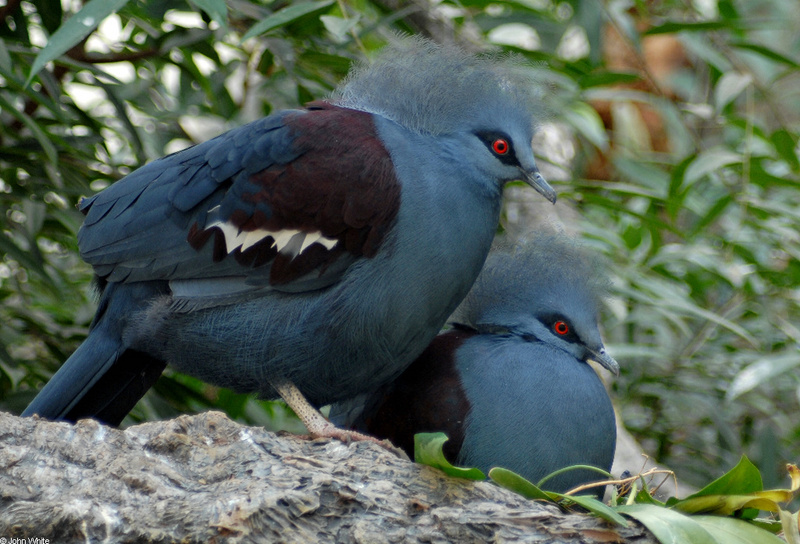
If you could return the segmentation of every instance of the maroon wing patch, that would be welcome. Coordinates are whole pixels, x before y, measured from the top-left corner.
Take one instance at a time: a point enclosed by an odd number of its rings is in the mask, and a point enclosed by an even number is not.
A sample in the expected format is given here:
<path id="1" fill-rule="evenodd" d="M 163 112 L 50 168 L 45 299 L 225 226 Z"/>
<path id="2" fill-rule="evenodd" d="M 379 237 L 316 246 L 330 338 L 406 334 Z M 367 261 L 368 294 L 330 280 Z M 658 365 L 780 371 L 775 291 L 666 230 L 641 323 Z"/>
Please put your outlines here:
<path id="1" fill-rule="evenodd" d="M 464 341 L 478 333 L 474 331 L 452 330 L 436 337 L 421 355 L 394 381 L 378 390 L 365 406 L 365 410 L 355 427 L 377 437 L 389 440 L 412 456 L 414 451 L 414 434 L 422 432 L 444 432 L 449 438 L 443 448 L 445 456 L 451 463 L 455 464 L 464 440 L 464 419 L 470 410 L 470 404 L 463 389 L 454 358 L 454 354 Z"/>
<path id="2" fill-rule="evenodd" d="M 341 256 L 374 258 L 396 218 L 400 203 L 400 188 L 389 154 L 378 137 L 370 114 L 321 102 L 308 104 L 306 112 L 286 116 L 285 123 L 294 160 L 283 164 L 277 163 L 242 180 L 235 180 L 218 207 L 209 211 L 209 218 L 215 211 L 221 218 L 208 222 L 203 229 L 195 222 L 187 240 L 196 249 L 200 250 L 213 237 L 213 259 L 218 262 L 231 254 L 243 266 L 258 267 L 271 263 L 269 284 L 284 285 L 317 271 L 321 277 Z"/>

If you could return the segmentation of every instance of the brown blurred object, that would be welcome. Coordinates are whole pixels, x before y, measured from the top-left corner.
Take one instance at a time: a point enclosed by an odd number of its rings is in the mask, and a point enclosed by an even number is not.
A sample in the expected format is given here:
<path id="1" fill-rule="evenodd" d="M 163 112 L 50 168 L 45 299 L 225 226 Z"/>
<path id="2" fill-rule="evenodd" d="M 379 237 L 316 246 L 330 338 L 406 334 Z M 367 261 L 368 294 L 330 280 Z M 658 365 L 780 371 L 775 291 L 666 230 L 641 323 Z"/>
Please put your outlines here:
<path id="1" fill-rule="evenodd" d="M 608 71 L 638 74 L 642 79 L 632 83 L 615 85 L 616 88 L 641 91 L 672 100 L 679 99 L 672 88 L 673 77 L 682 69 L 692 65 L 680 41 L 673 35 L 664 35 L 642 36 L 642 52 L 637 51 L 634 45 L 620 33 L 618 28 L 612 24 L 606 24 L 603 39 L 603 55 Z M 584 175 L 588 179 L 610 180 L 614 178 L 613 167 L 610 163 L 614 153 L 615 139 L 614 106 L 612 102 L 599 100 L 590 102 L 601 118 L 605 127 L 611 134 L 611 149 L 605 154 L 599 153 L 586 165 Z M 647 141 L 639 142 L 643 147 L 656 152 L 670 152 L 669 143 L 664 126 L 664 122 L 658 111 L 646 104 L 639 102 L 631 102 L 643 124 Z M 642 20 L 637 23 L 638 31 L 643 32 L 650 26 L 649 22 Z"/>

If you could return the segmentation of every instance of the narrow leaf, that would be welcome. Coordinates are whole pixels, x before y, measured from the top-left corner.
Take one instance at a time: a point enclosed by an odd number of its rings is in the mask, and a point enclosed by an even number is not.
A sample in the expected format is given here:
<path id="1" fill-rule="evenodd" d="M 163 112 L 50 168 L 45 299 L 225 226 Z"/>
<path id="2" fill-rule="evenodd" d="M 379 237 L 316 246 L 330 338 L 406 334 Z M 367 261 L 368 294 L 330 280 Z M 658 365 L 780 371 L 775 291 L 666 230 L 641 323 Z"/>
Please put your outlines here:
<path id="1" fill-rule="evenodd" d="M 704 32 L 712 30 L 734 29 L 739 25 L 735 25 L 730 21 L 717 21 L 695 22 L 675 22 L 671 21 L 651 28 L 644 32 L 643 35 L 651 35 L 682 32 Z"/>
<path id="2" fill-rule="evenodd" d="M 91 0 L 79 11 L 64 23 L 50 38 L 45 46 L 35 59 L 25 84 L 29 85 L 33 78 L 46 64 L 62 55 L 91 33 L 103 19 L 117 11 L 127 4 L 128 0 Z"/>
<path id="3" fill-rule="evenodd" d="M 199 9 L 205 12 L 223 28 L 227 27 L 227 6 L 225 0 L 189 0 L 193 4 Z"/>
<path id="4" fill-rule="evenodd" d="M 555 497 L 550 494 L 543 491 L 534 484 L 520 475 L 507 469 L 498 467 L 494 467 L 489 472 L 489 478 L 502 487 L 521 495 L 526 498 L 534 500 L 541 500 L 551 502 L 555 502 Z"/>
<path id="5" fill-rule="evenodd" d="M 337 41 L 342 42 L 347 39 L 347 34 L 353 29 L 355 28 L 359 21 L 359 17 L 354 17 L 347 19 L 341 17 L 324 15 L 319 18 L 328 32 L 330 32 Z"/>
<path id="6" fill-rule="evenodd" d="M 692 163 L 687 166 L 684 176 L 684 183 L 690 185 L 708 174 L 716 171 L 725 166 L 742 162 L 742 156 L 738 153 L 722 147 L 714 147 L 706 150 L 699 154 Z"/>
<path id="7" fill-rule="evenodd" d="M 592 497 L 586 496 L 569 496 L 557 494 L 563 499 L 572 501 L 598 517 L 610 522 L 615 523 L 626 528 L 629 524 L 622 515 L 613 508 Z"/>
<path id="8" fill-rule="evenodd" d="M 731 401 L 761 385 L 779 377 L 789 375 L 800 365 L 800 359 L 794 350 L 784 354 L 774 354 L 769 357 L 760 358 L 743 369 L 735 376 L 726 393 L 726 401 Z"/>
<path id="9" fill-rule="evenodd" d="M 770 60 L 787 65 L 795 69 L 800 68 L 800 64 L 796 61 L 776 51 L 765 46 L 747 42 L 735 42 L 730 44 L 738 48 L 748 50 L 756 53 Z"/>
<path id="10" fill-rule="evenodd" d="M 752 83 L 753 79 L 752 75 L 744 73 L 732 72 L 728 72 L 721 77 L 714 90 L 715 103 L 717 111 L 720 111 L 737 97 Z"/>
<path id="11" fill-rule="evenodd" d="M 456 467 L 449 463 L 444 456 L 443 447 L 448 438 L 444 433 L 438 432 L 436 433 L 419 433 L 415 435 L 415 462 L 436 468 L 441 470 L 450 476 L 473 480 L 484 480 L 486 477 L 484 473 L 476 468 L 466 468 Z"/>
<path id="12" fill-rule="evenodd" d="M 285 7 L 257 23 L 243 36 L 242 41 L 246 40 L 287 24 L 315 11 L 325 8 L 333 4 L 335 0 L 324 0 L 313 2 L 303 2 Z"/>
<path id="13" fill-rule="evenodd" d="M 570 108 L 566 109 L 563 114 L 566 120 L 584 136 L 591 143 L 600 150 L 607 151 L 609 146 L 608 136 L 602 122 L 596 110 L 584 102 L 577 102 L 572 104 Z"/>
<path id="14" fill-rule="evenodd" d="M 58 158 L 58 153 L 48 134 L 38 125 L 34 119 L 8 102 L 4 96 L 0 95 L 0 110 L 8 111 L 12 116 L 16 118 L 21 122 L 30 130 L 34 137 L 41 146 L 50 163 L 56 165 Z"/>

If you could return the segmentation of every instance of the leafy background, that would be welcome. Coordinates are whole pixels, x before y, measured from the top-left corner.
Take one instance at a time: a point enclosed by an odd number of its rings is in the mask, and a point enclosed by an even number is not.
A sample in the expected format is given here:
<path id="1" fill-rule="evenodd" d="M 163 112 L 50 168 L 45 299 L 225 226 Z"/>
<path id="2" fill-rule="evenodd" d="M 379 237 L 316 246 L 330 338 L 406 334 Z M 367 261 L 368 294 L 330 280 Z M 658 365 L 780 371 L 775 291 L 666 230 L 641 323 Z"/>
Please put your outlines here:
<path id="1" fill-rule="evenodd" d="M 327 95 L 354 61 L 369 57 L 397 32 L 421 34 L 476 50 L 501 48 L 527 57 L 543 85 L 550 113 L 535 144 L 547 175 L 561 194 L 554 218 L 608 259 L 615 286 L 603 322 L 609 348 L 624 369 L 610 387 L 625 424 L 651 455 L 672 467 L 684 482 L 700 486 L 734 465 L 744 452 L 761 469 L 766 487 L 784 480 L 783 463 L 800 459 L 800 349 L 800 208 L 798 140 L 800 113 L 800 5 L 794 0 L 521 0 L 517 2 L 361 0 L 303 2 L 232 0 L 105 1 L 9 0 L 0 9 L 0 315 L 0 409 L 18 413 L 85 336 L 94 310 L 90 269 L 77 257 L 76 234 L 83 218 L 74 206 L 79 197 L 101 189 L 142 164 L 274 111 Z M 126 419 L 128 423 L 217 407 L 243 422 L 296 430 L 298 426 L 282 404 L 258 401 L 169 372 Z M 503 227 L 523 233 L 544 210 L 527 191 L 510 190 Z"/>

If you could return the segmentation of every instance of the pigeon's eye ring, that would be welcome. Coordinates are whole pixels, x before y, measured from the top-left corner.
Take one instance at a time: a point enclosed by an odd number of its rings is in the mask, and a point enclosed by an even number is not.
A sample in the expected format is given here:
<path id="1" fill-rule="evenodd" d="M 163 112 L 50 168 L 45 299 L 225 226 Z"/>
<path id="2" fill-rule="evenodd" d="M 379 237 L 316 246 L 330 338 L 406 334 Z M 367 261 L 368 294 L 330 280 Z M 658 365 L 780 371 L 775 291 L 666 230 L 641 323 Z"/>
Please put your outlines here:
<path id="1" fill-rule="evenodd" d="M 502 138 L 498 138 L 492 142 L 491 146 L 493 151 L 498 155 L 505 155 L 509 152 L 510 148 L 508 141 Z"/>
<path id="2" fill-rule="evenodd" d="M 553 324 L 553 329 L 557 334 L 562 336 L 567 335 L 570 331 L 568 324 L 564 321 L 559 320 Z"/>

